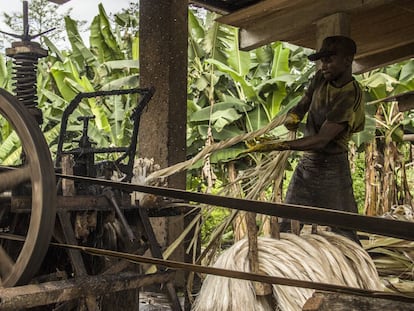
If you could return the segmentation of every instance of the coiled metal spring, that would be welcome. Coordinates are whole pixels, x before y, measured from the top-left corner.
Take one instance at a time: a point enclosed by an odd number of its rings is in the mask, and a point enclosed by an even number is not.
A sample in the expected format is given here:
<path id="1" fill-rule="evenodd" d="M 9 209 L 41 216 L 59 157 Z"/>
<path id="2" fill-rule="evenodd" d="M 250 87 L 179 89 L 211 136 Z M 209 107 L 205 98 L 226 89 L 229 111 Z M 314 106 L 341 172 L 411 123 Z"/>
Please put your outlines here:
<path id="1" fill-rule="evenodd" d="M 30 108 L 36 106 L 37 98 L 37 89 L 36 84 L 37 80 L 37 76 L 36 76 L 38 60 L 39 56 L 35 54 L 26 54 L 17 54 L 13 56 L 14 60 L 13 72 L 15 80 L 13 84 L 15 93 L 18 100 L 22 102 L 26 107 Z"/>

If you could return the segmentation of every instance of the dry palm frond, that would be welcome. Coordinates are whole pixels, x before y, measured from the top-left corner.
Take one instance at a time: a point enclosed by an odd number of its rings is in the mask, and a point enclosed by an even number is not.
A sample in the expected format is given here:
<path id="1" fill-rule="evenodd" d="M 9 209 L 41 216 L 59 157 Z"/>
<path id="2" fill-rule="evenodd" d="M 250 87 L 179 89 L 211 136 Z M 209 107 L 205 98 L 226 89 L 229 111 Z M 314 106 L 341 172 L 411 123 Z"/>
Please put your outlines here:
<path id="1" fill-rule="evenodd" d="M 259 199 L 262 193 L 271 185 L 275 188 L 281 183 L 287 161 L 289 156 L 289 152 L 283 152 L 275 151 L 263 156 L 256 166 L 245 171 L 241 175 L 237 177 L 235 181 L 227 185 L 219 194 L 228 196 L 241 195 L 241 193 L 234 193 L 233 188 L 234 184 L 242 184 L 243 193 L 245 193 L 245 198 L 250 199 Z M 201 255 L 200 258 L 206 257 L 211 259 L 215 256 L 207 256 L 207 252 L 211 254 L 215 252 L 219 246 L 218 239 L 240 212 L 236 210 L 234 210 L 223 223 L 223 224 L 213 231 L 210 241 Z M 209 264 L 210 260 L 206 260 L 203 264 Z"/>
<path id="2" fill-rule="evenodd" d="M 244 193 L 246 194 L 246 198 L 252 199 L 256 199 L 272 184 L 279 185 L 283 177 L 286 164 L 290 153 L 288 152 L 273 151 L 266 155 L 263 155 L 261 160 L 256 166 L 245 171 L 237 178 L 235 182 L 242 182 Z"/>
<path id="3" fill-rule="evenodd" d="M 299 237 L 292 234 L 281 233 L 281 240 L 266 238 L 258 238 L 260 271 L 268 275 L 294 279 L 348 286 L 381 291 L 383 287 L 370 257 L 360 246 L 348 239 L 330 232 L 324 232 L 319 235 L 306 235 Z M 273 297 L 278 306 L 271 306 L 263 299 L 257 299 L 252 282 L 208 275 L 193 306 L 193 311 L 264 310 L 299 311 L 308 298 L 312 295 L 313 290 L 273 284 Z M 249 272 L 248 245 L 246 238 L 238 242 L 220 255 L 214 266 L 227 269 Z"/>
<path id="4" fill-rule="evenodd" d="M 413 222 L 414 220 L 414 210 L 412 206 L 406 205 L 397 205 L 399 206 L 394 206 L 392 207 L 390 212 L 385 213 L 383 216 L 384 218 L 388 218 L 405 221 L 409 221 Z"/>
<path id="5" fill-rule="evenodd" d="M 207 146 L 204 149 L 191 159 L 157 171 L 152 173 L 147 177 L 147 181 L 151 181 L 152 179 L 163 178 L 190 168 L 197 162 L 202 159 L 206 156 L 218 150 L 224 149 L 234 145 L 240 142 L 248 140 L 262 135 L 268 132 L 274 128 L 280 125 L 285 121 L 286 115 L 282 115 L 273 119 L 268 125 L 256 131 L 248 133 L 233 137 L 229 139 Z"/>
<path id="6" fill-rule="evenodd" d="M 396 238 L 369 234 L 364 233 L 359 234 L 369 238 L 361 241 L 365 249 L 371 256 L 380 276 L 389 290 L 394 291 L 408 293 L 412 293 L 414 288 L 414 241 L 408 241 Z M 391 211 L 383 215 L 383 217 L 405 221 L 414 221 L 414 211 L 413 207 L 406 205 L 393 206 Z"/>
<path id="7" fill-rule="evenodd" d="M 243 171 L 236 179 L 235 181 L 227 185 L 223 191 L 226 194 L 232 194 L 233 184 L 241 184 L 243 188 L 241 192 L 245 194 L 245 198 L 252 199 L 259 199 L 261 195 L 270 185 L 274 185 L 275 189 L 279 186 L 283 178 L 287 161 L 290 155 L 290 152 L 282 151 L 272 151 L 272 152 L 261 154 L 261 158 L 257 160 L 256 165 Z M 293 139 L 295 134 L 293 132 L 289 132 L 287 139 L 289 140 Z"/>
<path id="8" fill-rule="evenodd" d="M 407 293 L 412 293 L 414 285 L 414 241 L 407 241 L 395 238 L 373 235 L 369 235 L 369 240 L 363 240 L 361 241 L 364 247 L 369 253 L 372 258 L 378 272 L 389 290 Z M 365 235 L 362 232 L 361 235 Z"/>
<path id="9" fill-rule="evenodd" d="M 235 183 L 245 180 L 253 180 L 253 177 L 257 182 L 257 186 L 252 190 L 247 189 L 247 198 L 257 199 L 258 195 L 266 189 L 270 183 L 275 183 L 276 178 L 280 182 L 283 176 L 285 166 L 289 153 L 274 151 L 267 156 L 260 162 L 259 169 L 255 169 L 247 170 Z M 146 178 L 145 183 L 150 183 L 154 180 L 166 177 L 189 168 L 198 161 L 204 158 L 215 151 L 227 148 L 239 142 L 244 141 L 263 135 L 284 122 L 286 115 L 274 118 L 272 122 L 262 129 L 249 133 L 234 137 L 218 143 L 206 146 L 203 150 L 190 160 L 153 172 Z M 228 217 L 211 235 L 210 241 L 201 255 L 196 262 L 201 262 L 204 258 L 208 258 L 207 263 L 213 258 L 220 244 L 219 238 L 231 223 L 237 214 L 237 211 L 233 211 Z M 220 194 L 223 195 L 230 195 L 235 192 L 230 190 L 234 183 L 228 185 Z M 257 172 L 260 171 L 261 178 L 257 179 Z M 197 235 L 199 232 L 195 232 Z"/>

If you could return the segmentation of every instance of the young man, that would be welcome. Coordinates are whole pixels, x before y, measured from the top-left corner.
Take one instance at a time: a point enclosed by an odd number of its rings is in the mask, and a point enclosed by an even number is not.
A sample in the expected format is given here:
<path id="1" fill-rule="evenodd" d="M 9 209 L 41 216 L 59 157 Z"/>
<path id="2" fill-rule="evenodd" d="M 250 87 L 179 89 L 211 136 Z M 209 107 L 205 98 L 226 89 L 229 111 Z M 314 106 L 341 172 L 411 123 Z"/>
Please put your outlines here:
<path id="1" fill-rule="evenodd" d="M 362 100 L 362 91 L 359 85 L 352 76 L 352 64 L 356 49 L 355 41 L 345 36 L 332 36 L 324 39 L 321 49 L 316 53 L 309 56 L 310 61 L 321 60 L 321 68 L 316 74 L 311 82 L 309 87 L 299 104 L 289 111 L 285 124 L 289 130 L 296 130 L 301 120 L 307 115 L 304 137 L 294 140 L 268 144 L 259 144 L 252 147 L 248 151 L 296 150 L 305 151 L 292 177 L 285 200 L 286 203 L 319 207 L 358 213 L 353 191 L 347 151 L 349 141 L 353 133 L 363 130 L 365 119 L 364 106 Z M 355 231 L 336 228 L 331 229 L 358 242 Z M 291 222 L 284 220 L 281 225 L 281 231 L 289 231 Z"/>

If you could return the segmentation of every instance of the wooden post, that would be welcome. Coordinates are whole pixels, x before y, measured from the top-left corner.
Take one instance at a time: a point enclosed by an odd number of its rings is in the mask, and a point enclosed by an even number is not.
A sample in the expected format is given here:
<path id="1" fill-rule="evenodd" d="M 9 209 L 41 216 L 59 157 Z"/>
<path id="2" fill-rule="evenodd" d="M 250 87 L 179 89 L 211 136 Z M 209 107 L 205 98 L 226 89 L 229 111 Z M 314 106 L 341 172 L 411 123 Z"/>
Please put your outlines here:
<path id="1" fill-rule="evenodd" d="M 247 232 L 248 240 L 248 248 L 249 250 L 248 255 L 250 270 L 253 273 L 260 274 L 261 272 L 259 266 L 258 239 L 257 241 L 258 231 L 256 220 L 256 213 L 246 213 Z M 256 295 L 262 296 L 266 296 L 272 294 L 272 286 L 269 284 L 257 282 L 253 282 L 254 287 L 255 289 Z"/>
<path id="2" fill-rule="evenodd" d="M 319 50 L 322 44 L 324 38 L 335 35 L 339 35 L 350 36 L 350 32 L 351 28 L 348 14 L 340 12 L 325 17 L 317 21 L 316 26 L 317 24 L 316 41 L 316 49 Z M 320 62 L 319 60 L 316 67 L 320 68 Z"/>
<path id="3" fill-rule="evenodd" d="M 405 311 L 414 311 L 414 304 L 406 302 L 397 301 L 385 299 L 353 295 L 345 294 L 322 292 L 315 292 L 311 298 L 307 300 L 301 311 L 333 311 L 331 310 L 340 311 L 376 311 L 380 310 Z"/>
<path id="4" fill-rule="evenodd" d="M 316 39 L 318 49 L 321 47 L 323 39 L 326 37 L 336 35 L 341 35 L 350 36 L 350 23 L 348 14 L 340 12 L 341 13 L 336 13 L 325 17 L 317 21 L 316 26 L 317 24 L 317 41 Z"/>
<path id="5" fill-rule="evenodd" d="M 73 300 L 83 298 L 90 296 L 101 296 L 125 290 L 138 288 L 152 284 L 158 283 L 163 283 L 174 280 L 175 272 L 170 272 L 160 273 L 149 275 L 141 275 L 136 273 L 126 272 L 113 275 L 86 276 L 62 281 L 58 281 L 8 288 L 0 288 L 0 310 L 4 311 L 13 310 L 18 310 Z M 136 310 L 137 306 L 132 306 Z"/>
<path id="6" fill-rule="evenodd" d="M 62 164 L 62 173 L 66 175 L 73 175 L 73 166 L 74 162 L 73 159 L 73 155 L 67 154 L 68 155 L 63 155 L 61 160 Z M 74 184 L 74 180 L 67 179 L 63 178 L 62 181 L 62 192 L 63 196 L 72 196 L 76 195 L 75 185 Z"/>
<path id="7" fill-rule="evenodd" d="M 248 248 L 249 250 L 248 254 L 250 269 L 250 271 L 254 273 L 258 273 L 259 271 L 258 254 L 257 236 L 258 232 L 256 221 L 256 213 L 246 213 L 247 230 L 248 242 Z"/>

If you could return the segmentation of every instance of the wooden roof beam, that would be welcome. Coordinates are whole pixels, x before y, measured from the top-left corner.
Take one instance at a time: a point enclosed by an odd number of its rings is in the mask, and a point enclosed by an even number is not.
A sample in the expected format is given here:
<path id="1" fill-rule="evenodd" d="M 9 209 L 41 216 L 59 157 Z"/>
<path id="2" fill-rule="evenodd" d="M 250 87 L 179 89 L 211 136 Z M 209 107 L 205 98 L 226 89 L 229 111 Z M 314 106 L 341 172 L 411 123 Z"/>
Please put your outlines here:
<path id="1" fill-rule="evenodd" d="M 340 12 L 347 13 L 353 11 L 364 10 L 393 2 L 397 0 L 352 0 L 342 1 L 320 0 L 309 1 L 305 0 L 266 0 L 249 7 L 224 16 L 217 19 L 218 22 L 235 26 L 240 28 L 240 49 L 245 50 L 250 50 L 263 45 L 276 41 L 288 41 L 295 44 L 294 38 L 307 32 L 315 39 L 312 30 L 315 22 L 327 16 Z M 314 48 L 314 46 L 305 46 L 307 47 Z"/>
<path id="2" fill-rule="evenodd" d="M 380 67 L 410 58 L 410 57 L 414 57 L 414 41 L 412 42 L 407 42 L 403 45 L 392 47 L 385 51 L 380 51 L 372 53 L 357 56 L 354 62 L 353 71 L 356 73 L 360 73 L 368 71 Z"/>
<path id="3" fill-rule="evenodd" d="M 229 6 L 221 1 L 209 0 L 210 1 L 204 0 L 189 0 L 189 3 L 195 6 L 199 6 L 208 9 L 208 10 L 222 14 L 227 14 L 227 13 L 231 12 Z"/>

